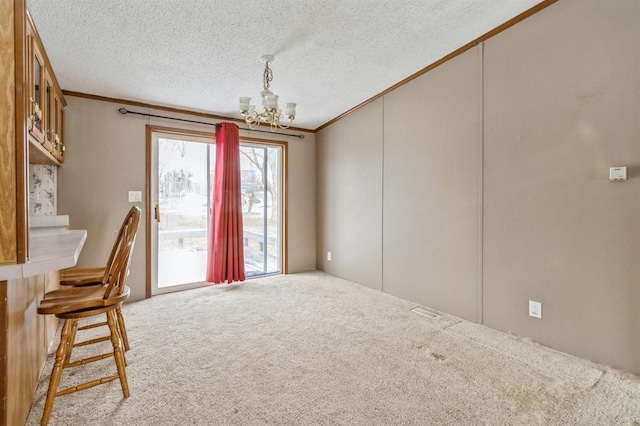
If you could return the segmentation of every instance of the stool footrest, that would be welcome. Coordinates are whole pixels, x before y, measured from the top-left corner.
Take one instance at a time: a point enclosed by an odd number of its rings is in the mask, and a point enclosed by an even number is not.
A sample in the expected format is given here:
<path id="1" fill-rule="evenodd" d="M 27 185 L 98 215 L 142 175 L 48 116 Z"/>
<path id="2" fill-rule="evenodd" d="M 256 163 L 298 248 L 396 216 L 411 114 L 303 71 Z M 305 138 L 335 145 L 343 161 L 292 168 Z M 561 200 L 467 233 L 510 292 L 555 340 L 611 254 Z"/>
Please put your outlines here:
<path id="1" fill-rule="evenodd" d="M 106 341 L 107 341 L 111 338 L 108 336 L 103 336 L 105 337 L 95 338 L 93 339 L 80 342 L 74 344 L 73 347 L 79 347 L 101 342 Z"/>
<path id="2" fill-rule="evenodd" d="M 108 358 L 112 357 L 115 355 L 112 353 L 104 353 L 106 354 L 97 355 L 92 357 L 86 358 L 72 362 L 69 363 L 64 366 L 64 368 L 70 367 L 74 367 L 87 364 L 98 361 Z"/>
<path id="3" fill-rule="evenodd" d="M 78 328 L 78 330 L 85 330 L 99 327 L 108 325 L 106 321 L 102 322 L 95 323 L 89 324 L 88 324 Z"/>
<path id="4" fill-rule="evenodd" d="M 83 390 L 103 384 L 110 382 L 119 378 L 118 374 L 97 379 L 89 382 L 79 384 L 79 385 L 67 388 L 56 393 L 56 397 L 59 396 L 68 394 Z"/>

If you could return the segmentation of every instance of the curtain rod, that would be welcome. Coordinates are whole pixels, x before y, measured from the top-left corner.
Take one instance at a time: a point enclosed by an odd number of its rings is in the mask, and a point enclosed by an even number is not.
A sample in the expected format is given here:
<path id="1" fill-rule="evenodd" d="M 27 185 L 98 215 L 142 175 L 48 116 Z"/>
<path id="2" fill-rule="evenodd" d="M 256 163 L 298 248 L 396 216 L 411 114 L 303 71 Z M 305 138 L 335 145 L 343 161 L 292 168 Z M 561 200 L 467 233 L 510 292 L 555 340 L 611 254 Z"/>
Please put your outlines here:
<path id="1" fill-rule="evenodd" d="M 207 125 L 216 126 L 221 123 L 209 123 L 205 122 L 186 119 L 170 117 L 134 111 L 130 111 L 125 108 L 120 108 L 118 111 L 122 114 L 132 114 L 150 117 L 158 118 L 167 119 L 186 122 Z M 265 130 L 240 128 L 240 130 L 245 130 L 253 132 L 258 132 L 279 135 L 289 136 L 293 137 L 297 137 L 301 139 L 305 138 L 304 134 L 296 135 L 298 134 L 291 134 L 278 132 L 274 132 Z"/>

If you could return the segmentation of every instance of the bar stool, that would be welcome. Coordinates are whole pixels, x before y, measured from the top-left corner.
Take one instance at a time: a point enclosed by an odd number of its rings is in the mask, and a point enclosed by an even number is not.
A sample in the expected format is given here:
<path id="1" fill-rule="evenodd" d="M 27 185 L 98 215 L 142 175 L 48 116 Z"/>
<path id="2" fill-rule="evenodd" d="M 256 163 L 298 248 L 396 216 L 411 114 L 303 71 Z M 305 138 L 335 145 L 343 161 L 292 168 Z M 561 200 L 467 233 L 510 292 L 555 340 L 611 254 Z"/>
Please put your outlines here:
<path id="1" fill-rule="evenodd" d="M 91 286 L 99 286 L 107 282 L 111 272 L 107 270 L 107 266 L 97 267 L 74 268 L 63 270 L 61 274 L 60 284 L 66 288 L 45 294 L 45 298 L 57 297 L 64 294 L 67 288 Z M 112 264 L 115 255 L 122 240 L 125 227 L 132 219 L 135 215 L 140 216 L 141 212 L 137 206 L 133 206 L 127 214 L 123 221 L 109 256 L 107 260 L 106 265 Z M 118 323 L 123 340 L 124 350 L 128 351 L 130 347 L 126 330 L 125 324 L 120 305 L 117 306 L 116 312 Z M 87 329 L 88 327 L 80 327 L 79 330 Z M 99 325 L 106 325 L 106 323 L 102 323 Z"/>
<path id="2" fill-rule="evenodd" d="M 102 284 L 85 287 L 76 287 L 49 292 L 41 302 L 37 310 L 39 314 L 56 316 L 64 321 L 51 375 L 41 422 L 41 425 L 46 425 L 51 417 L 55 397 L 86 389 L 119 379 L 124 397 L 129 397 L 130 393 L 126 373 L 126 363 L 122 346 L 124 327 L 120 326 L 116 311 L 129 296 L 130 290 L 126 283 L 141 210 L 137 209 L 137 213 L 132 214 L 123 226 L 121 238 L 116 241 L 116 249 L 110 263 L 106 267 L 108 278 Z M 80 366 L 114 356 L 117 373 L 90 381 L 58 391 L 62 375 L 64 369 Z M 109 332 L 107 336 L 75 343 L 79 319 L 95 316 L 105 314 Z M 113 348 L 112 352 L 91 356 L 71 362 L 73 347 L 84 346 L 110 339 Z"/>

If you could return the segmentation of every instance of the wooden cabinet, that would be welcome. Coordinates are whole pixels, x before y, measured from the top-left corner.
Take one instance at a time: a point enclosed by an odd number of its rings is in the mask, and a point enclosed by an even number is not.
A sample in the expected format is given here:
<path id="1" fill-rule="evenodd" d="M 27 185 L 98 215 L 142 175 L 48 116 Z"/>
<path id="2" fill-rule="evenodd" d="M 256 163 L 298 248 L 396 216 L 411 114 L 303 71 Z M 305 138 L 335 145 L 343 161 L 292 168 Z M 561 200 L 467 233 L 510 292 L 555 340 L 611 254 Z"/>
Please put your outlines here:
<path id="1" fill-rule="evenodd" d="M 0 362 L 0 375 L 3 379 L 2 397 L 4 402 L 0 408 L 0 424 L 11 425 L 25 424 L 37 385 L 40 374 L 58 325 L 58 320 L 54 315 L 46 316 L 37 314 L 36 308 L 47 291 L 59 288 L 59 271 L 54 271 L 26 278 L 0 281 L 0 322 L 3 326 L 0 331 L 0 346 L 3 356 Z"/>
<path id="2" fill-rule="evenodd" d="M 0 266 L 0 425 L 24 425 L 31 405 L 42 369 L 58 325 L 58 319 L 53 315 L 39 315 L 37 309 L 42 299 L 47 292 L 60 288 L 60 270 L 75 266 L 87 236 L 86 230 L 36 231 L 31 232 L 32 245 L 35 253 L 26 264 L 16 267 L 12 265 Z"/>
<path id="3" fill-rule="evenodd" d="M 65 103 L 63 95 L 34 24 L 28 13 L 26 27 L 28 60 L 27 61 L 27 84 L 29 101 L 27 123 L 29 138 L 29 163 L 62 165 L 64 161 L 63 118 Z"/>
<path id="4" fill-rule="evenodd" d="M 3 102 L 0 111 L 0 211 L 0 265 L 25 263 L 29 256 L 29 232 L 28 217 L 29 173 L 28 164 L 48 164 L 62 166 L 65 150 L 63 128 L 65 100 L 35 26 L 28 12 L 25 0 L 0 1 L 0 85 L 3 89 Z"/>

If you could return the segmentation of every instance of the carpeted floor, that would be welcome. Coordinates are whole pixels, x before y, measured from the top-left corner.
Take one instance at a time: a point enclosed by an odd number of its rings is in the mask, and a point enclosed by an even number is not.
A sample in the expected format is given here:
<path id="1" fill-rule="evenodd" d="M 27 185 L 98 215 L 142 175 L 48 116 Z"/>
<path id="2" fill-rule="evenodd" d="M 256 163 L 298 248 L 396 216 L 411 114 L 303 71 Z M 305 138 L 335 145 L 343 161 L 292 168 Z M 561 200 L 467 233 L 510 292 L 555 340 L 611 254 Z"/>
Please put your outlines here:
<path id="1" fill-rule="evenodd" d="M 640 425 L 640 378 L 609 369 L 445 314 L 433 319 L 411 311 L 417 305 L 317 271 L 257 279 L 238 284 L 216 286 L 160 296 L 123 306 L 132 348 L 127 354 L 127 373 L 132 397 L 123 400 L 119 381 L 56 398 L 50 425 L 590 425 Z M 87 374 L 102 375 L 116 371 L 111 358 L 64 373 L 63 386 L 75 384 Z M 26 425 L 39 424 L 54 353 L 49 355 Z"/>

